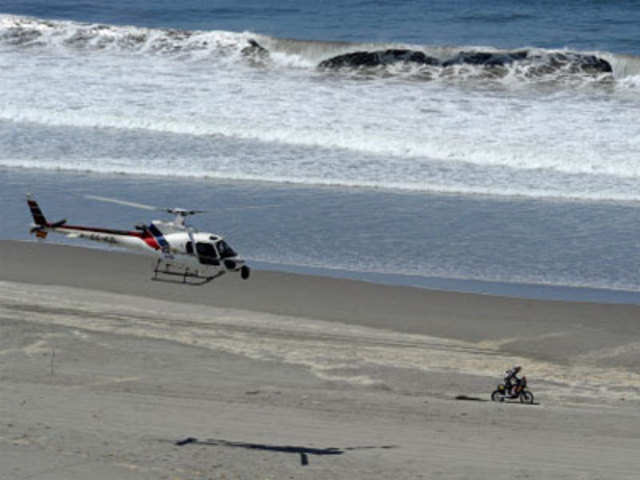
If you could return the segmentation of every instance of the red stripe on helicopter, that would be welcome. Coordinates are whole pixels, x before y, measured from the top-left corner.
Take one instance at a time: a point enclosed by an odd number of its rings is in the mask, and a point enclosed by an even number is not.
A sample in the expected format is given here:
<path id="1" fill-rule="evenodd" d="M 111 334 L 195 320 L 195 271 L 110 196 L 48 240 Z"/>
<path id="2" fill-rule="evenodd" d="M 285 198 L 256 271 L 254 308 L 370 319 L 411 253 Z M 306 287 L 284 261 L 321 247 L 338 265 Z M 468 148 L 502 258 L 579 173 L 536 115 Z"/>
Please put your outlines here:
<path id="1" fill-rule="evenodd" d="M 156 250 L 160 249 L 160 247 L 155 237 L 151 236 L 143 236 L 142 238 L 148 246 Z"/>

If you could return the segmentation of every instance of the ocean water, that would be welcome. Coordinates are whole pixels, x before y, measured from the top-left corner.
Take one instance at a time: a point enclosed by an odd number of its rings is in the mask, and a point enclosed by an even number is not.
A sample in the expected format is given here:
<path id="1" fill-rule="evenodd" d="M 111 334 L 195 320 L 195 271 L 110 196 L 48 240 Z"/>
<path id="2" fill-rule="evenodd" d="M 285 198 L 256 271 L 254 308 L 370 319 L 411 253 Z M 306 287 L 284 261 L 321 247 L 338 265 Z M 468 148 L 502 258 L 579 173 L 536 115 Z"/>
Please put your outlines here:
<path id="1" fill-rule="evenodd" d="M 4 204 L 2 238 L 26 238 L 29 219 L 22 199 L 26 190 L 35 193 L 49 216 L 122 227 L 145 220 L 144 212 L 88 201 L 81 196 L 89 193 L 160 205 L 208 209 L 209 213 L 193 221 L 202 229 L 222 233 L 244 256 L 273 268 L 325 272 L 373 280 L 512 295 L 626 301 L 639 300 L 640 208 L 640 2 L 571 1 L 560 5 L 550 2 L 393 2 L 371 1 L 331 2 L 153 2 L 41 1 L 0 2 L 0 197 Z M 261 209 L 225 210 L 246 205 L 263 205 Z"/>

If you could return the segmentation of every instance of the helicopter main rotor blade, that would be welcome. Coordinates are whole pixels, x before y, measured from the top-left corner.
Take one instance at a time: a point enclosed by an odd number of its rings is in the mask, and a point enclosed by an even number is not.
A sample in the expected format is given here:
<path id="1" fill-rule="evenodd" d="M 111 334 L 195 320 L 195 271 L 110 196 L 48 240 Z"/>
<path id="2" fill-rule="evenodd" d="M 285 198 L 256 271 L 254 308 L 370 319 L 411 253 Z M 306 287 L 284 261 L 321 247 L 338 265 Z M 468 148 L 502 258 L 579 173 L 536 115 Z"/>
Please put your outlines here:
<path id="1" fill-rule="evenodd" d="M 112 198 L 93 195 L 84 195 L 85 198 L 137 208 L 148 210 L 161 211 L 179 216 L 180 217 L 185 217 L 191 215 L 209 212 L 206 210 L 185 209 L 179 208 L 170 208 L 158 207 L 145 204 Z M 227 210 L 231 211 L 235 210 L 258 209 L 281 206 L 278 204 L 267 204 L 265 205 L 249 205 L 234 207 L 226 207 L 219 210 Z"/>
<path id="2" fill-rule="evenodd" d="M 87 198 L 105 202 L 113 203 L 142 209 L 151 210 L 162 211 L 167 210 L 161 208 L 139 203 L 120 200 L 112 198 L 92 195 L 85 195 L 85 198 Z"/>
<path id="3" fill-rule="evenodd" d="M 265 205 L 251 205 L 235 207 L 226 207 L 219 209 L 223 211 L 230 210 L 240 210 L 257 209 L 273 207 L 278 207 L 282 205 L 280 204 L 269 204 Z"/>

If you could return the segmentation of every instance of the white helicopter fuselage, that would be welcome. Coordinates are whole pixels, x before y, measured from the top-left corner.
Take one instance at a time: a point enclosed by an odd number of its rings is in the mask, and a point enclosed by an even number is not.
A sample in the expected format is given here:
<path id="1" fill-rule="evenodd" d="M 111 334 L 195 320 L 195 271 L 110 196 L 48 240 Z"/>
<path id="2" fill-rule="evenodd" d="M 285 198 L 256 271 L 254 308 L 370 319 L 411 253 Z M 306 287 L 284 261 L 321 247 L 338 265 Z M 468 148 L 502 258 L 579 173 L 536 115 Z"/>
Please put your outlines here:
<path id="1" fill-rule="evenodd" d="M 164 260 L 185 264 L 193 268 L 205 268 L 211 270 L 218 270 L 225 267 L 225 260 L 232 258 L 234 266 L 230 269 L 235 270 L 237 265 L 241 265 L 245 262 L 232 255 L 226 255 L 219 251 L 222 244 L 226 250 L 228 247 L 220 235 L 203 232 L 198 232 L 190 234 L 186 232 L 161 233 L 157 235 L 134 232 L 122 232 L 115 230 L 82 228 L 78 226 L 62 226 L 48 229 L 48 231 L 65 235 L 69 238 L 76 238 L 105 243 L 138 251 L 160 257 Z M 158 222 L 154 221 L 151 226 L 159 233 Z M 195 250 L 193 245 L 195 241 Z"/>
<path id="2" fill-rule="evenodd" d="M 159 274 L 178 275 L 209 279 L 219 276 L 228 271 L 239 272 L 245 280 L 249 275 L 249 269 L 220 235 L 203 232 L 197 232 L 185 226 L 182 221 L 166 222 L 155 220 L 149 225 L 140 225 L 133 231 L 72 225 L 67 225 L 65 221 L 53 223 L 47 222 L 38 205 L 33 199 L 27 199 L 35 222 L 30 231 L 40 238 L 45 238 L 49 232 L 62 234 L 68 237 L 89 240 L 126 248 L 157 256 L 158 260 L 154 273 Z"/>

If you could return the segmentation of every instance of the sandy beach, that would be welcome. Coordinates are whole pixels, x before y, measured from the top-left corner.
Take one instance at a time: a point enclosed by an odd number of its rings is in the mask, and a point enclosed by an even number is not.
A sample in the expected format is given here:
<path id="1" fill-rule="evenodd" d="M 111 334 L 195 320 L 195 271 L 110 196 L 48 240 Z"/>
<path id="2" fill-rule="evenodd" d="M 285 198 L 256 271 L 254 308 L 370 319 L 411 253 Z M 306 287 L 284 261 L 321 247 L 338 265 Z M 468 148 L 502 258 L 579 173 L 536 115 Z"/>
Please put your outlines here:
<path id="1" fill-rule="evenodd" d="M 151 281 L 152 257 L 32 242 L 0 241 L 0 479 L 92 479 L 461 478 L 637 479 L 640 444 L 640 306 L 538 301 L 370 284 L 346 280 L 256 270 L 249 281 L 226 275 L 206 286 L 192 287 Z M 537 404 L 490 403 L 489 396 L 506 368 L 521 363 Z"/>

